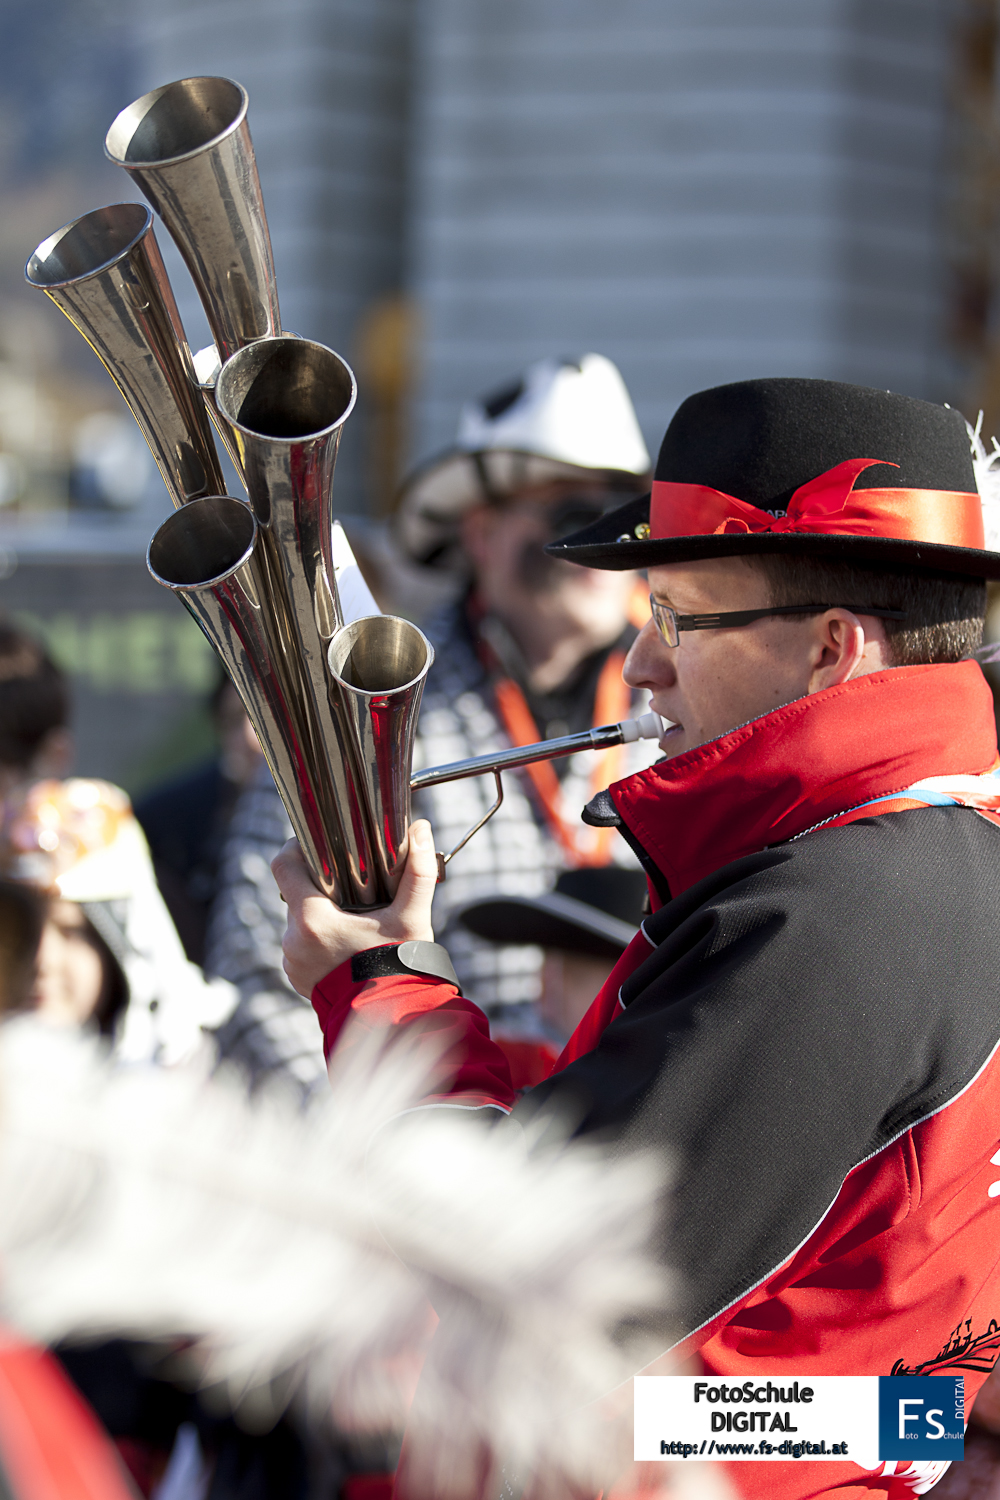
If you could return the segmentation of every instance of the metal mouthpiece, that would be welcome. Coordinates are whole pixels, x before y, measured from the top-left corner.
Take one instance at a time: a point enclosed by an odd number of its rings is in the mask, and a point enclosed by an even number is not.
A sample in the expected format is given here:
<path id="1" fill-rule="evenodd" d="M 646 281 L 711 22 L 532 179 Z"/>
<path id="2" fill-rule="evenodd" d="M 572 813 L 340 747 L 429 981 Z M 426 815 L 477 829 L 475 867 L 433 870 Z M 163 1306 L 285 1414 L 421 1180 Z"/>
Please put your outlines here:
<path id="1" fill-rule="evenodd" d="M 124 203 L 95 210 L 58 230 L 37 247 L 24 269 L 28 283 L 44 291 L 88 341 L 117 384 L 148 443 L 175 505 L 224 490 L 225 486 L 182 324 L 154 235 L 152 213 L 140 203 Z"/>
<path id="2" fill-rule="evenodd" d="M 281 326 L 270 239 L 247 119 L 248 94 L 237 82 L 221 77 L 196 77 L 178 81 L 149 92 L 119 113 L 108 132 L 104 149 L 109 159 L 127 170 L 169 229 L 198 288 L 222 360 L 249 341 L 279 332 Z"/>

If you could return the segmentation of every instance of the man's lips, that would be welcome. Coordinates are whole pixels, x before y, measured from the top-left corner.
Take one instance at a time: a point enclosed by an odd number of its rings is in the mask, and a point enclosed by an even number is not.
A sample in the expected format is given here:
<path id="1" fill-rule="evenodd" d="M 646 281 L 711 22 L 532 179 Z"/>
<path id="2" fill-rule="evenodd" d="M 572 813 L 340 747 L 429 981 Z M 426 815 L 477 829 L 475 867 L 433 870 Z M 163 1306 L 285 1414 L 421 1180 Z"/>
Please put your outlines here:
<path id="1" fill-rule="evenodd" d="M 658 742 L 660 748 L 665 749 L 668 743 L 675 737 L 683 733 L 683 725 L 678 722 L 669 722 L 667 727 Z"/>

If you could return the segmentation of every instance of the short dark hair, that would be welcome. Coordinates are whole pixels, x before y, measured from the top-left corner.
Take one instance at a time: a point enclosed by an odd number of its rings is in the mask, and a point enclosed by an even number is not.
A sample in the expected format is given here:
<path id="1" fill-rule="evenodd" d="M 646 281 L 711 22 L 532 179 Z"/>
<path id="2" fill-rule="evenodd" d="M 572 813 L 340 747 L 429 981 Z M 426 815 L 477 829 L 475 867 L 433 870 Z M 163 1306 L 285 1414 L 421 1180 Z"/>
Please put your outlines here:
<path id="1" fill-rule="evenodd" d="M 47 734 L 67 725 L 69 717 L 69 693 L 66 678 L 39 643 L 7 621 L 0 620 L 0 763 L 11 766 L 26 767 L 31 763 Z"/>
<path id="2" fill-rule="evenodd" d="M 906 619 L 883 621 L 893 666 L 957 662 L 970 656 L 982 643 L 987 596 L 986 582 L 963 575 L 894 571 L 771 553 L 743 557 L 746 564 L 767 582 L 769 602 L 779 607 L 803 603 L 853 604 L 904 610 Z"/>
<path id="3" fill-rule="evenodd" d="M 17 1011 L 28 1007 L 35 974 L 36 960 L 43 927 L 43 900 L 35 891 L 25 885 L 0 877 L 0 1012 Z"/>

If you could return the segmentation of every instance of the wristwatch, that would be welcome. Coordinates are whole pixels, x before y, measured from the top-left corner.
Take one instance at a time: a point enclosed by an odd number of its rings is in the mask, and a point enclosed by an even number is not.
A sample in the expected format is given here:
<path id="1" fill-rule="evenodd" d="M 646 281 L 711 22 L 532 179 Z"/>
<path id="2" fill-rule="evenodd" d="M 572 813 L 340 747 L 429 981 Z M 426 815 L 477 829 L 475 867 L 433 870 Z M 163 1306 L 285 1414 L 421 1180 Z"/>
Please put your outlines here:
<path id="1" fill-rule="evenodd" d="M 458 978 L 447 950 L 441 944 L 420 940 L 411 940 L 400 944 L 375 947 L 356 953 L 351 960 L 352 979 L 356 982 L 376 978 L 417 973 L 453 984 L 462 993 Z"/>

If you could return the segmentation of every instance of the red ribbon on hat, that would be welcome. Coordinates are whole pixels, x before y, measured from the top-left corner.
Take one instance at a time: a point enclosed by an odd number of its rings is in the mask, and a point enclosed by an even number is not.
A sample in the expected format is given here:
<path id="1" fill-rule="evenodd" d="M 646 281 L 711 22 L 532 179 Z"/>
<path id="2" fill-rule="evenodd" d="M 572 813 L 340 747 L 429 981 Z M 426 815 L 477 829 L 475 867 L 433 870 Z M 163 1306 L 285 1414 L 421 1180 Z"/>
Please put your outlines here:
<path id="1" fill-rule="evenodd" d="M 979 549 L 986 547 L 979 493 L 904 488 L 852 489 L 859 473 L 883 460 L 853 459 L 841 463 L 796 489 L 785 511 L 770 512 L 707 486 L 660 481 L 653 482 L 650 515 L 650 539 L 717 534 L 760 533 L 803 533 L 869 536 Z"/>

